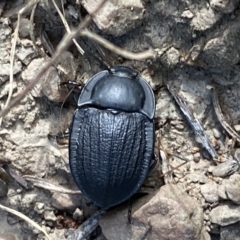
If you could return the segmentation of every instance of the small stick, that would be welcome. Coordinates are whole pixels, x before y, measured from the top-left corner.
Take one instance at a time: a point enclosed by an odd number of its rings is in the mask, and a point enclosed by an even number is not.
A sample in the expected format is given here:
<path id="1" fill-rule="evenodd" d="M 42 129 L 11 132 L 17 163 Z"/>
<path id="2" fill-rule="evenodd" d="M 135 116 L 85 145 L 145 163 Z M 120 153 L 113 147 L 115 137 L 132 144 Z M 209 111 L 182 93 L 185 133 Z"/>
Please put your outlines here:
<path id="1" fill-rule="evenodd" d="M 22 177 L 27 181 L 33 184 L 33 186 L 41 188 L 54 192 L 58 192 L 66 194 L 81 194 L 81 191 L 79 190 L 76 191 L 74 190 L 67 189 L 63 187 L 52 183 L 44 179 L 35 177 L 30 175 L 26 175 Z"/>
<path id="2" fill-rule="evenodd" d="M 22 213 L 13 209 L 12 209 L 0 204 L 0 209 L 1 209 L 10 213 L 24 220 L 43 233 L 48 240 L 52 240 L 51 239 L 47 232 L 37 223 L 32 220 L 28 217 Z"/>
<path id="3" fill-rule="evenodd" d="M 240 142 L 240 135 L 229 125 L 225 119 L 225 118 L 222 112 L 218 99 L 215 88 L 214 87 L 209 85 L 208 87 L 207 85 L 207 89 L 210 90 L 211 94 L 212 101 L 215 112 L 218 119 L 220 123 L 224 129 L 231 137 L 239 142 Z"/>
<path id="4" fill-rule="evenodd" d="M 194 118 L 193 114 L 188 107 L 185 101 L 172 89 L 167 85 L 168 90 L 174 98 L 179 107 L 194 131 L 196 137 L 200 139 L 202 145 L 209 153 L 213 159 L 217 157 L 217 154 L 215 150 L 211 144 L 206 134 L 205 133 L 203 128 L 198 120 Z"/>
<path id="5" fill-rule="evenodd" d="M 56 3 L 55 0 L 52 0 L 52 2 L 59 15 L 59 16 L 61 19 L 68 34 L 69 33 L 71 32 L 71 31 L 69 26 L 64 16 L 61 12 Z M 84 51 L 77 42 L 75 38 L 72 39 L 72 40 L 80 53 L 82 54 L 80 55 L 84 55 Z"/>

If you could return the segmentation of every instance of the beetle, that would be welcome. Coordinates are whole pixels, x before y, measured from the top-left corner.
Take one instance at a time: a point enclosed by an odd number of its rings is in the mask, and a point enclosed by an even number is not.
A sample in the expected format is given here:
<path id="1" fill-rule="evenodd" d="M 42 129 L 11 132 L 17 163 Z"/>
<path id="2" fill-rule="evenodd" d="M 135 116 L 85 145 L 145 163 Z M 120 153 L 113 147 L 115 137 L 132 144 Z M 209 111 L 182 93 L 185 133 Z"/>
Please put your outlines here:
<path id="1" fill-rule="evenodd" d="M 155 136 L 154 126 L 155 100 L 152 89 L 148 83 L 134 70 L 128 67 L 122 66 L 116 66 L 100 72 L 90 78 L 84 87 L 78 99 L 78 107 L 74 114 L 70 129 L 69 146 L 69 153 L 70 169 L 73 177 L 77 185 L 84 195 L 95 204 L 103 209 L 108 209 L 123 202 L 131 197 L 140 187 L 146 178 L 150 167 L 153 155 Z"/>

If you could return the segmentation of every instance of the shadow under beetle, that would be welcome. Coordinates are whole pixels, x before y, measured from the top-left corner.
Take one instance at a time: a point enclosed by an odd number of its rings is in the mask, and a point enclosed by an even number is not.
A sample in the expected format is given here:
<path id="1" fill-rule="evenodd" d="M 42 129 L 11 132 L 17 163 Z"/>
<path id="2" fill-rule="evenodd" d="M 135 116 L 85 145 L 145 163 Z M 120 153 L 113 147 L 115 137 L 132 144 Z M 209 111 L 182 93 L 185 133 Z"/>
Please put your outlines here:
<path id="1" fill-rule="evenodd" d="M 150 86 L 143 78 L 139 77 L 137 72 L 127 67 L 117 66 L 98 73 L 89 80 L 83 89 L 78 100 L 78 108 L 75 112 L 70 130 L 69 152 L 71 172 L 77 185 L 84 195 L 95 204 L 105 210 L 111 207 L 123 202 L 131 197 L 140 187 L 147 176 L 153 156 L 154 143 L 155 139 L 154 132 L 154 125 L 155 101 L 153 92 Z"/>

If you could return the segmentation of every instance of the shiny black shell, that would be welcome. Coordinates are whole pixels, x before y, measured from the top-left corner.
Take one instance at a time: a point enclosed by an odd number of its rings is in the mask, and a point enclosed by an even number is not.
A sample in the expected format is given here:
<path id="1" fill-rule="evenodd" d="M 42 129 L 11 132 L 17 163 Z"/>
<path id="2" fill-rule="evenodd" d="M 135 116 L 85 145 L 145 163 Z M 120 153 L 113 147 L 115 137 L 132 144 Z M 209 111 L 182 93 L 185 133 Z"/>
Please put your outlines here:
<path id="1" fill-rule="evenodd" d="M 148 174 L 150 163 L 153 157 L 154 139 L 154 124 L 153 120 L 155 109 L 155 99 L 151 88 L 147 82 L 136 74 L 138 73 L 128 67 L 115 67 L 108 70 L 100 72 L 92 77 L 87 83 L 83 89 L 78 101 L 78 108 L 74 115 L 72 125 L 70 129 L 70 141 L 69 146 L 70 168 L 75 181 L 79 188 L 87 198 L 100 207 L 107 209 L 128 199 L 139 189 Z"/>

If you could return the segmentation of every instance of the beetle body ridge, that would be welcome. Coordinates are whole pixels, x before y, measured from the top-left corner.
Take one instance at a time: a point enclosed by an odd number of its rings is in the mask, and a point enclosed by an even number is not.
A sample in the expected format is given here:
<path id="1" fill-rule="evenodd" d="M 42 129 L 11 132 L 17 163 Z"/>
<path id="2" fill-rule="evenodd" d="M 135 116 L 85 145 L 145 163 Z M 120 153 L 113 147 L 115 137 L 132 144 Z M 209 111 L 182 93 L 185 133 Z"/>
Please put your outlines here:
<path id="1" fill-rule="evenodd" d="M 150 88 L 148 84 L 142 79 L 134 76 L 134 71 L 128 68 L 116 67 L 116 75 L 110 72 L 104 71 L 99 73 L 89 80 L 79 98 L 78 107 L 74 115 L 70 135 L 69 153 L 70 157 L 70 167 L 74 178 L 78 186 L 85 196 L 89 198 L 92 202 L 101 207 L 107 209 L 124 201 L 131 197 L 140 187 L 148 174 L 150 163 L 152 158 L 154 142 L 154 123 L 151 117 L 154 113 L 155 104 L 153 95 L 146 95 Z"/>

